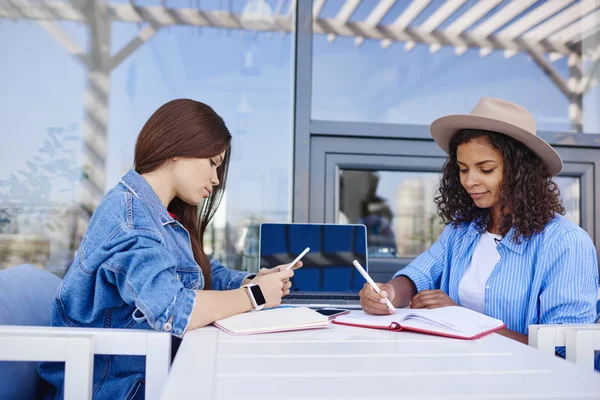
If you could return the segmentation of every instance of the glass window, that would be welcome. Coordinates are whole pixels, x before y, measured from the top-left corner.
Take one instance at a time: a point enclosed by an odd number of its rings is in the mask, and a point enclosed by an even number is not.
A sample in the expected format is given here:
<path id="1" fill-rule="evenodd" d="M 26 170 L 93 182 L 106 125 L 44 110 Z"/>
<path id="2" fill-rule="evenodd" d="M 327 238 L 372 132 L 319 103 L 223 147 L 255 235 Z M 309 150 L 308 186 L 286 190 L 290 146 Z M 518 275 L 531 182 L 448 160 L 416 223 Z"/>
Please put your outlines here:
<path id="1" fill-rule="evenodd" d="M 53 22 L 54 28 L 44 29 L 35 22 L 18 20 L 1 24 L 0 45 L 3 50 L 0 114 L 3 124 L 0 151 L 0 269 L 29 261 L 61 275 L 66 271 L 79 244 L 75 221 L 81 218 L 82 180 L 89 178 L 87 172 L 100 174 L 105 180 L 102 194 L 115 185 L 132 164 L 135 140 L 144 123 L 156 108 L 174 98 L 191 98 L 209 104 L 223 117 L 233 136 L 231 161 L 225 197 L 205 237 L 206 250 L 231 268 L 257 269 L 258 223 L 265 221 L 291 221 L 291 206 L 293 86 L 293 35 L 276 35 L 258 30 L 272 24 L 278 1 L 225 2 L 215 0 L 192 3 L 182 1 L 169 3 L 168 7 L 195 7 L 207 12 L 228 11 L 239 16 L 244 29 L 229 29 L 221 18 L 206 18 L 221 27 L 173 25 L 152 32 L 147 22 L 110 21 L 110 38 L 89 37 L 91 30 L 82 22 Z M 89 66 L 80 61 L 75 47 L 87 52 L 96 40 L 108 45 L 113 58 L 110 73 L 97 75 L 89 74 L 90 69 L 97 68 L 92 57 Z M 106 135 L 95 154 L 82 146 L 85 134 Z M 147 33 L 145 42 L 129 52 L 119 53 L 124 49 L 133 49 L 140 29 Z M 47 30 L 63 31 L 72 43 L 56 39 Z M 284 15 L 288 8 L 276 11 Z M 137 4 L 143 8 L 147 2 Z"/>
<path id="2" fill-rule="evenodd" d="M 438 214 L 434 200 L 439 184 L 439 174 L 430 172 L 375 171 L 364 170 L 343 170 L 340 174 L 340 193 L 337 223 L 360 223 L 366 225 L 369 251 L 369 257 L 415 257 L 428 249 L 438 238 L 444 227 Z M 557 177 L 555 180 L 560 189 L 567 218 L 580 226 L 580 179 L 575 177 Z"/>
<path id="3" fill-rule="evenodd" d="M 359 223 L 367 225 L 367 235 L 370 257 L 414 257 L 426 250 L 437 240 L 443 228 L 433 200 L 439 184 L 439 174 L 426 172 L 374 171 L 359 170 L 342 170 L 340 178 L 340 192 L 338 216 L 338 223 Z"/>
<path id="4" fill-rule="evenodd" d="M 83 177 L 81 160 L 83 120 L 83 97 L 85 89 L 86 74 L 77 58 L 73 56 L 37 23 L 19 20 L 10 23 L 0 22 L 0 45 L 3 55 L 0 78 L 1 95 L 0 100 L 0 118 L 3 122 L 0 138 L 0 269 L 24 263 L 30 263 L 62 274 L 74 251 L 73 241 L 80 208 L 78 204 L 80 182 Z M 80 47 L 85 43 L 86 31 L 84 26 L 73 23 L 61 23 L 58 28 L 66 33 L 74 44 Z"/>
<path id="5" fill-rule="evenodd" d="M 581 204 L 581 187 L 580 178 L 574 177 L 559 176 L 553 179 L 560 189 L 564 209 L 565 207 L 565 215 L 569 220 L 578 225 L 581 225 L 581 214 L 580 210 Z"/>
<path id="6" fill-rule="evenodd" d="M 428 125 L 435 119 L 443 115 L 468 113 L 481 97 L 496 97 L 512 101 L 526 108 L 535 116 L 539 130 L 564 132 L 572 129 L 569 114 L 569 99 L 527 52 L 507 53 L 503 50 L 490 51 L 456 46 L 433 46 L 420 39 L 415 31 L 414 37 L 391 41 L 377 37 L 387 31 L 374 29 L 365 37 L 360 36 L 361 29 L 368 28 L 370 19 L 389 29 L 388 37 L 399 30 L 393 26 L 400 16 L 414 16 L 404 32 L 417 28 L 427 31 L 427 26 L 433 26 L 430 17 L 444 6 L 446 11 L 453 6 L 441 0 L 420 2 L 414 1 L 396 1 L 388 10 L 382 2 L 364 0 L 354 9 L 347 3 L 329 1 L 318 12 L 320 21 L 314 24 L 313 53 L 312 118 L 318 120 L 347 121 Z M 597 86 L 600 71 L 596 68 L 595 79 L 591 79 L 583 99 L 583 132 L 600 133 L 600 92 Z M 475 0 L 464 2 L 456 2 L 459 6 L 438 27 L 441 32 L 459 28 L 452 23 L 476 7 L 481 10 L 484 4 Z M 475 21 L 465 32 L 471 32 L 502 12 L 504 7 L 516 6 L 506 1 L 499 3 L 490 1 L 487 14 Z M 591 35 L 583 44 L 584 57 L 581 71 L 594 71 L 594 61 L 588 56 L 597 53 L 598 35 Z M 567 55 L 556 59 L 557 54 L 552 54 L 549 62 L 565 83 L 570 80 L 570 67 Z M 528 10 L 529 2 L 523 2 L 522 13 L 515 16 L 516 21 L 544 3 L 539 2 Z M 571 13 L 581 6 L 578 2 L 571 5 Z M 593 22 L 582 32 L 591 33 Z M 497 26 L 496 30 L 502 30 L 503 26 Z"/>

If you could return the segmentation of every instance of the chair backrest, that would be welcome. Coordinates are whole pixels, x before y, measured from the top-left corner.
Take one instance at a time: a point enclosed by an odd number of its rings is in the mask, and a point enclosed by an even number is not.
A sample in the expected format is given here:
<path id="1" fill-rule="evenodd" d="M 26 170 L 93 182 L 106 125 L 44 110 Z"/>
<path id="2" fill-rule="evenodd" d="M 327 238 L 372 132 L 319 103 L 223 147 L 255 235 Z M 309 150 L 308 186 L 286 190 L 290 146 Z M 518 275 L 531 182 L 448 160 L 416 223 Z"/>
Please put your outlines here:
<path id="1" fill-rule="evenodd" d="M 528 344 L 533 347 L 541 351 L 554 355 L 557 347 L 565 347 L 566 355 L 566 359 L 580 365 L 587 367 L 592 367 L 600 372 L 600 343 L 600 324 L 553 324 L 541 325 L 529 325 L 529 331 Z"/>
<path id="2" fill-rule="evenodd" d="M 600 326 L 596 324 L 594 329 L 570 329 L 566 331 L 566 359 L 586 368 L 594 368 L 598 370 L 600 366 L 597 365 L 599 359 L 595 352 L 600 351 Z"/>
<path id="3" fill-rule="evenodd" d="M 25 264 L 0 271 L 0 325 L 49 326 L 53 300 L 61 279 L 49 272 L 29 264 Z M 21 398 L 34 398 L 37 389 L 41 380 L 37 371 L 38 362 L 0 362 L 0 399 Z"/>
<path id="4" fill-rule="evenodd" d="M 168 376 L 171 356 L 171 337 L 169 333 L 151 330 L 125 329 L 88 328 L 21 326 L 0 326 L 0 359 L 13 361 L 28 360 L 65 361 L 65 400 L 90 398 L 93 373 L 93 354 L 142 356 L 146 357 L 145 399 L 150 400 L 158 400 Z M 13 396 L 0 398 L 35 398 L 13 390 Z M 67 394 L 67 382 L 71 382 L 70 390 Z"/>
<path id="5" fill-rule="evenodd" d="M 35 327 L 23 327 L 11 326 L 10 328 L 18 328 L 12 331 L 6 327 L 0 327 L 0 360 L 10 360 L 13 364 L 17 361 L 35 361 L 40 360 L 60 362 L 65 362 L 64 395 L 64 400 L 79 400 L 92 399 L 93 365 L 95 338 L 91 335 L 81 335 L 61 336 L 57 335 L 47 336 L 40 335 L 36 332 Z M 41 397 L 42 393 L 34 394 L 13 391 L 10 399 L 26 398 L 31 399 Z"/>

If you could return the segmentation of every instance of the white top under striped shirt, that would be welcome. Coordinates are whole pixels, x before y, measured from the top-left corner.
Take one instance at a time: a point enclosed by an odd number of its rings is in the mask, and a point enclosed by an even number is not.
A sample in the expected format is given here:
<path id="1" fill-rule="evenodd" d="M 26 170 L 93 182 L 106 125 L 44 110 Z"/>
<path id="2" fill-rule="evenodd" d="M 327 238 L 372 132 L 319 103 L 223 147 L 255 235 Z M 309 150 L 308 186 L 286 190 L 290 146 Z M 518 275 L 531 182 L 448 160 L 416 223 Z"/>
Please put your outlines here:
<path id="1" fill-rule="evenodd" d="M 485 306 L 485 292 L 487 282 L 491 274 L 501 257 L 497 249 L 497 245 L 496 241 L 500 241 L 502 237 L 488 232 L 484 232 L 478 241 L 472 257 L 470 265 L 460 281 L 458 287 L 458 293 L 459 305 L 484 314 Z"/>

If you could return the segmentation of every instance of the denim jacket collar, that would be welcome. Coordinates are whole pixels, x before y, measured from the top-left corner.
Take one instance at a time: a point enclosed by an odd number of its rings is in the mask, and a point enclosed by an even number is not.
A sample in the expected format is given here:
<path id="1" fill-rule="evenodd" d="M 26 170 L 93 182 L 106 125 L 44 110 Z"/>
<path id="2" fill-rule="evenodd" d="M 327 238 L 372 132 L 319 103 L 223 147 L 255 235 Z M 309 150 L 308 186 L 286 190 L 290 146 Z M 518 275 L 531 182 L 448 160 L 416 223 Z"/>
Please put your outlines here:
<path id="1" fill-rule="evenodd" d="M 130 169 L 120 182 L 122 184 L 136 197 L 142 201 L 149 209 L 153 217 L 163 226 L 167 224 L 175 222 L 175 221 L 169 214 L 166 208 L 162 203 L 155 191 L 143 177 L 133 169 Z"/>

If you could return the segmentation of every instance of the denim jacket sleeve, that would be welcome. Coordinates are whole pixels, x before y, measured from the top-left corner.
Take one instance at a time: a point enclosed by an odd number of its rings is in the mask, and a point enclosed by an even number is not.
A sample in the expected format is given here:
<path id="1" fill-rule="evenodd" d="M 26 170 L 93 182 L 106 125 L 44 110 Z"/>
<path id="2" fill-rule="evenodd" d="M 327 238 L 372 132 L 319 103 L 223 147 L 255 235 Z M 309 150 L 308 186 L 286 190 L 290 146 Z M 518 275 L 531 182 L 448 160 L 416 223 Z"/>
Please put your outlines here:
<path id="1" fill-rule="evenodd" d="M 219 261 L 212 259 L 211 262 L 211 290 L 230 290 L 240 288 L 243 281 L 249 274 L 248 272 L 231 270 L 222 265 Z"/>
<path id="2" fill-rule="evenodd" d="M 543 265 L 547 265 L 547 270 L 539 298 L 540 306 L 539 324 L 581 324 L 594 323 L 596 315 L 596 305 L 598 293 L 598 268 L 596 251 L 590 237 L 583 230 L 575 229 L 556 237 L 554 243 L 549 245 L 544 255 Z"/>
<path id="3" fill-rule="evenodd" d="M 447 253 L 449 236 L 454 229 L 453 225 L 447 225 L 437 241 L 426 251 L 420 255 L 406 267 L 395 274 L 393 278 L 400 276 L 405 276 L 413 281 L 418 292 L 425 290 L 439 289 L 440 285 L 440 280 L 444 269 Z"/>
<path id="4" fill-rule="evenodd" d="M 137 320 L 146 320 L 153 329 L 170 332 L 176 336 L 181 337 L 186 330 L 195 302 L 195 291 L 191 289 L 186 289 L 177 278 L 176 267 L 176 261 L 163 245 L 159 235 L 149 230 L 143 230 L 131 228 L 123 228 L 111 241 L 110 246 L 113 250 L 112 254 L 102 266 L 106 273 L 108 280 L 115 284 L 123 301 L 136 308 L 133 317 Z"/>

